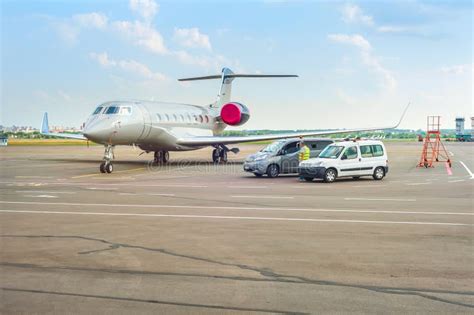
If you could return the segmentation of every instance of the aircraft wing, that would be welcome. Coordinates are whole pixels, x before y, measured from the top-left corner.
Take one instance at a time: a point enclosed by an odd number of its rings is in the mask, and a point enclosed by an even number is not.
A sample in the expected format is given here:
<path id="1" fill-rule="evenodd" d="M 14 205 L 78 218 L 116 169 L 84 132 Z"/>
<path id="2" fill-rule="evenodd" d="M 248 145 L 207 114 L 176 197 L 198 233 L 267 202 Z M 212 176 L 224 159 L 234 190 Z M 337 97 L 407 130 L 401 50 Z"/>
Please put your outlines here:
<path id="1" fill-rule="evenodd" d="M 49 132 L 48 114 L 45 111 L 43 118 L 42 125 L 40 133 L 43 135 L 64 138 L 80 140 L 89 140 L 81 134 L 60 133 L 53 133 Z"/>
<path id="2" fill-rule="evenodd" d="M 270 134 L 266 135 L 244 136 L 202 136 L 187 138 L 178 138 L 177 143 L 181 145 L 194 146 L 200 146 L 222 144 L 232 144 L 249 142 L 271 140 L 299 137 L 318 136 L 322 136 L 336 134 L 369 131 L 373 131 L 398 128 L 410 104 L 408 104 L 403 113 L 399 121 L 396 125 L 381 127 L 358 128 L 354 129 L 345 129 L 322 131 L 296 132 L 292 133 Z"/>

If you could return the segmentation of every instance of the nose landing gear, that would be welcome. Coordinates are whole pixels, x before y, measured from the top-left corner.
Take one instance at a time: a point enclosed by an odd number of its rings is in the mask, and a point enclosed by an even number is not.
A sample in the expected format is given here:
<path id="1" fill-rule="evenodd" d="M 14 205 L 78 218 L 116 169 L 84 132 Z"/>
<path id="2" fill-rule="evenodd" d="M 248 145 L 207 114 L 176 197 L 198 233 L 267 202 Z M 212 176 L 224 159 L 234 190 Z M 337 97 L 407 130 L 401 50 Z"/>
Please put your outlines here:
<path id="1" fill-rule="evenodd" d="M 114 146 L 112 145 L 106 145 L 103 159 L 104 161 L 100 164 L 100 168 L 99 168 L 101 173 L 111 173 L 113 172 L 113 168 L 112 161 L 114 158 Z"/>

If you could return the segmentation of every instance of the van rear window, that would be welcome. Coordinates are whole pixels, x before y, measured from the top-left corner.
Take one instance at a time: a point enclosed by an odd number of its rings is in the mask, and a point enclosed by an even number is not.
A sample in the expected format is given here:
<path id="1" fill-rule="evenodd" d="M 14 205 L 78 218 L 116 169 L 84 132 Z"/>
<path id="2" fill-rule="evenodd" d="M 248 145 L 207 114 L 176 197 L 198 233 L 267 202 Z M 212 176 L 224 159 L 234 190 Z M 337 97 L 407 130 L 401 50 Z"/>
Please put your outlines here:
<path id="1" fill-rule="evenodd" d="M 372 157 L 376 157 L 383 156 L 384 154 L 383 147 L 380 145 L 362 145 L 360 146 L 361 156 L 365 158 Z"/>

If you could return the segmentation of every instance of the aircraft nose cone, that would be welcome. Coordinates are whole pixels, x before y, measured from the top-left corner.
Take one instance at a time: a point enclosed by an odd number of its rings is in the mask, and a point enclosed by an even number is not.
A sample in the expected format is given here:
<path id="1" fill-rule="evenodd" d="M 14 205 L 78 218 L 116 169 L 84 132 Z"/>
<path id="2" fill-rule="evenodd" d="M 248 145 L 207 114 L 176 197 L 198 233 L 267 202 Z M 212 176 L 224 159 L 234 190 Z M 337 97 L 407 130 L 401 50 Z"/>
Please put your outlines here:
<path id="1" fill-rule="evenodd" d="M 86 126 L 83 131 L 83 135 L 87 138 L 91 140 L 99 140 L 106 138 L 108 133 L 107 134 L 107 130 L 104 129 L 97 125 L 88 125 L 90 126 Z"/>

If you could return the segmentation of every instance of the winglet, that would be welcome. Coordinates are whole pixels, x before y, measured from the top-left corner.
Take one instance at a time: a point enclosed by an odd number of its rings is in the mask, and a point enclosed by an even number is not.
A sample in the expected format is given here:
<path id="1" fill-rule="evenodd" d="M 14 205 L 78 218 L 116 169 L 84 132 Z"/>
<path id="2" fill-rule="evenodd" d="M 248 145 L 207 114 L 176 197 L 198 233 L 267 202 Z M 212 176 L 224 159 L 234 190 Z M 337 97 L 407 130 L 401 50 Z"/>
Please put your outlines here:
<path id="1" fill-rule="evenodd" d="M 401 116 L 399 121 L 398 122 L 393 128 L 394 129 L 398 127 L 401 123 L 408 109 L 411 104 L 411 102 L 409 102 L 407 106 L 405 108 Z"/>
<path id="2" fill-rule="evenodd" d="M 41 133 L 49 133 L 49 129 L 48 114 L 49 113 L 45 112 L 43 117 L 41 129 Z"/>

